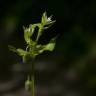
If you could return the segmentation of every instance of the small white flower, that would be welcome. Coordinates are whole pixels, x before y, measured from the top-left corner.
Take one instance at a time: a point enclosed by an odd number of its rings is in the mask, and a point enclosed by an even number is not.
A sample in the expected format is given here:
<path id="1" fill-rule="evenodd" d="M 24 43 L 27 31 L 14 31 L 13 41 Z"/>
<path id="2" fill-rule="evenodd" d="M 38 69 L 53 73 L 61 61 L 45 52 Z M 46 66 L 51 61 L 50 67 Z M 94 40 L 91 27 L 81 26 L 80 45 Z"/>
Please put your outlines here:
<path id="1" fill-rule="evenodd" d="M 51 22 L 52 21 L 50 16 L 49 18 L 48 16 L 47 22 Z"/>

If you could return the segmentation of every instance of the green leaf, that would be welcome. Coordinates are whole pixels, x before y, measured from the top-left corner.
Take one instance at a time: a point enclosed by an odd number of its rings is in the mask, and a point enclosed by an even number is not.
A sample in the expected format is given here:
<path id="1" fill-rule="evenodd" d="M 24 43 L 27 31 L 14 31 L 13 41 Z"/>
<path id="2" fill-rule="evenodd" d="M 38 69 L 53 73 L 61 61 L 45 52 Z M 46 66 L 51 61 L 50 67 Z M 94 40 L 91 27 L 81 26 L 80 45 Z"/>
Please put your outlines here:
<path id="1" fill-rule="evenodd" d="M 40 45 L 36 45 L 36 47 L 35 54 L 33 55 L 38 55 L 44 52 L 45 51 L 53 51 L 55 47 L 56 44 L 55 43 L 57 37 L 53 38 L 52 38 L 49 43 L 45 45 L 41 45 L 40 43 Z"/>
<path id="2" fill-rule="evenodd" d="M 24 55 L 28 54 L 28 52 L 24 50 L 19 48 L 17 49 L 14 47 L 10 45 L 8 46 L 10 51 L 12 51 L 16 53 L 20 56 L 26 56 Z"/>
<path id="3" fill-rule="evenodd" d="M 23 27 L 24 29 L 24 38 L 27 44 L 30 44 L 31 40 L 30 39 L 31 36 L 30 31 L 31 31 L 30 28 L 27 28 Z"/>
<path id="4" fill-rule="evenodd" d="M 37 24 L 33 24 L 29 25 L 29 28 L 25 28 L 24 26 L 24 38 L 27 44 L 32 45 L 34 44 L 32 43 L 36 43 L 31 39 L 33 38 L 31 38 L 33 34 L 36 27 L 40 28 L 39 29 L 38 36 L 37 34 L 37 39 L 35 40 L 38 40 L 41 34 L 41 28 L 42 30 L 41 26 L 42 27 L 40 23 L 35 23 Z"/>
<path id="5" fill-rule="evenodd" d="M 46 45 L 44 49 L 49 51 L 53 51 L 55 47 L 55 43 L 50 43 Z"/>
<path id="6" fill-rule="evenodd" d="M 44 50 L 53 51 L 55 47 L 55 42 L 57 37 L 54 38 L 53 37 L 47 45 L 44 45 Z"/>
<path id="7" fill-rule="evenodd" d="M 37 24 L 33 24 L 29 25 L 30 30 L 29 34 L 30 32 L 29 36 L 31 37 L 33 34 L 36 27 L 40 27 L 41 24 L 39 23 L 35 23 Z"/>
<path id="8" fill-rule="evenodd" d="M 24 55 L 28 54 L 28 52 L 22 49 L 18 48 L 17 51 L 18 55 L 22 56 L 26 56 Z"/>
<path id="9" fill-rule="evenodd" d="M 9 50 L 13 52 L 17 52 L 17 49 L 14 47 L 10 45 L 8 45 Z"/>

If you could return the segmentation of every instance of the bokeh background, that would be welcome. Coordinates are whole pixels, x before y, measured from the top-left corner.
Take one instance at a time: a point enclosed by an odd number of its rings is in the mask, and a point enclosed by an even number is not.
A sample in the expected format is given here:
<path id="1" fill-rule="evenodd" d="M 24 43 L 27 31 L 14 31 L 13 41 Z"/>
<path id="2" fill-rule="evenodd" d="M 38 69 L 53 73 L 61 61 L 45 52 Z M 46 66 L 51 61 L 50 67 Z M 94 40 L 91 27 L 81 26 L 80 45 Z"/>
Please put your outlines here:
<path id="1" fill-rule="evenodd" d="M 17 48 L 25 48 L 26 44 L 23 37 L 23 26 L 27 26 L 34 23 L 40 22 L 42 14 L 46 11 L 49 17 L 52 13 L 53 15 L 53 19 L 56 19 L 56 23 L 49 29 L 44 33 L 40 39 L 40 43 L 45 44 L 53 37 L 57 35 L 58 35 L 58 38 L 57 38 L 55 50 L 52 52 L 45 52 L 37 57 L 36 59 L 35 66 L 35 70 L 36 96 L 96 96 L 96 30 L 95 26 L 96 20 L 96 1 L 94 0 L 40 0 L 0 0 L 0 96 L 31 96 L 29 93 L 24 90 L 24 82 L 26 79 L 27 74 L 29 69 L 28 64 L 23 64 L 22 61 L 21 57 L 20 57 L 13 53 L 9 51 L 8 46 L 8 45 L 12 45 L 16 47 Z"/>

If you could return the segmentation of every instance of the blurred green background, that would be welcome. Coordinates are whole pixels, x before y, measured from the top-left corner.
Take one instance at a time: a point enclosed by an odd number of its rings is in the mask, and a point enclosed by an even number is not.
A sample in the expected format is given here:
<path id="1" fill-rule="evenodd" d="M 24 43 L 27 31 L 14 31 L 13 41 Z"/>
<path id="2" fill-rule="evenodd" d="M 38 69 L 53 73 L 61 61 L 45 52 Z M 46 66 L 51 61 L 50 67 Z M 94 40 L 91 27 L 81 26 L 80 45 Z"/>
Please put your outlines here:
<path id="1" fill-rule="evenodd" d="M 56 23 L 49 29 L 45 31 L 45 32 L 40 39 L 40 43 L 44 44 L 48 42 L 51 38 L 57 35 L 58 35 L 58 38 L 57 38 L 55 50 L 52 52 L 45 52 L 36 58 L 35 70 L 36 95 L 37 96 L 96 96 L 96 30 L 95 26 L 96 20 L 96 1 L 94 0 L 39 0 L 12 0 L 14 1 L 8 0 L 0 0 L 0 96 L 30 96 L 30 94 L 24 90 L 24 82 L 26 79 L 29 67 L 27 64 L 23 64 L 21 58 L 15 54 L 9 51 L 8 46 L 8 45 L 12 45 L 18 48 L 18 47 L 25 48 L 26 44 L 23 37 L 23 26 L 27 26 L 34 23 L 40 22 L 42 14 L 46 11 L 49 17 L 52 13 L 53 15 L 53 19 L 56 19 Z"/>

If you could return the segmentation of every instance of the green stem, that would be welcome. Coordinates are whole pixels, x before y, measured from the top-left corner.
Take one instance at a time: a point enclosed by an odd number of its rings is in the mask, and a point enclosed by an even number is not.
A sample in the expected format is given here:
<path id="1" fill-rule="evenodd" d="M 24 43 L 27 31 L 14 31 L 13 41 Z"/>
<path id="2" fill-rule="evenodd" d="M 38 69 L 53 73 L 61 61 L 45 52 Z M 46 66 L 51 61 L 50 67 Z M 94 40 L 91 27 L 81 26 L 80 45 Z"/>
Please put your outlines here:
<path id="1" fill-rule="evenodd" d="M 32 63 L 31 63 L 26 60 L 26 56 L 25 58 L 22 59 L 24 59 L 23 62 L 27 64 L 28 63 L 30 65 L 31 69 L 28 74 L 28 78 L 27 79 L 29 83 L 26 84 L 28 84 L 27 87 L 28 89 L 27 90 L 32 93 L 32 96 L 35 96 L 35 72 L 34 68 L 35 58 L 36 57 L 32 58 L 32 60 L 33 58 Z M 31 83 L 30 84 L 30 82 L 31 82 Z"/>
<path id="2" fill-rule="evenodd" d="M 34 74 L 35 76 L 34 68 L 34 64 L 35 58 L 33 58 L 32 67 L 31 73 L 32 72 L 31 74 L 32 86 L 31 85 L 32 91 L 32 96 L 35 96 L 35 78 Z"/>
<path id="3" fill-rule="evenodd" d="M 34 76 L 32 76 L 32 96 L 35 96 L 35 87 Z"/>

